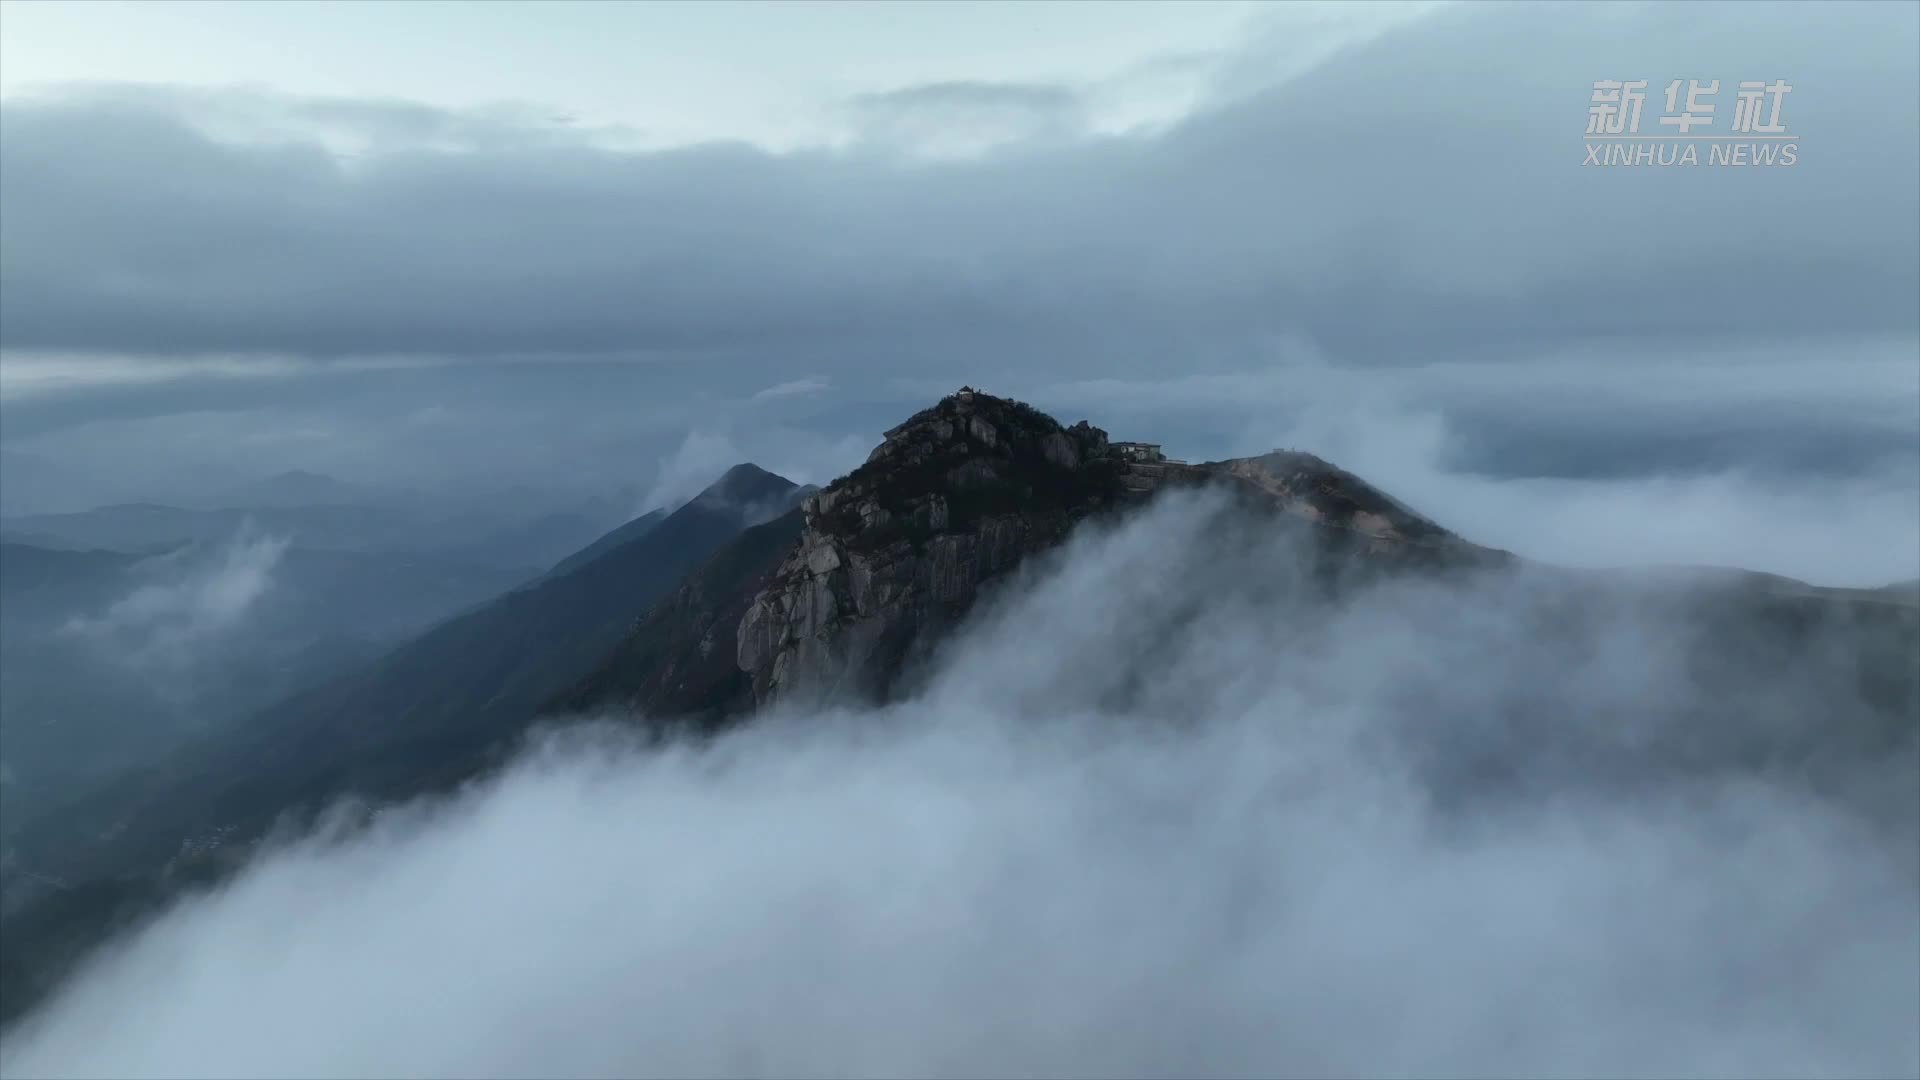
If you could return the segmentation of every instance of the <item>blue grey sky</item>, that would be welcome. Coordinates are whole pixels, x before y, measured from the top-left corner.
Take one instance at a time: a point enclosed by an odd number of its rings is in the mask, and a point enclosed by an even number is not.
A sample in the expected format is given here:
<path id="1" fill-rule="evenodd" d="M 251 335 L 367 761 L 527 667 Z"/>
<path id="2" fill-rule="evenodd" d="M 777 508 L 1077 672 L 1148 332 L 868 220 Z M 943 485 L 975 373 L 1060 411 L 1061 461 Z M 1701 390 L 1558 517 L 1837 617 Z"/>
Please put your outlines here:
<path id="1" fill-rule="evenodd" d="M 116 2 L 72 4 L 8 1 L 8 37 L 0 49 L 0 93 L 15 94 L 66 82 L 113 82 L 206 86 L 251 85 L 307 96 L 389 99 L 453 109 L 523 107 L 585 127 L 621 128 L 634 144 L 654 147 L 733 138 L 776 149 L 838 143 L 852 134 L 840 107 L 850 98 L 942 81 L 1064 84 L 1114 90 L 1109 126 L 1172 117 L 1188 106 L 1209 59 L 1232 50 L 1259 23 L 1361 32 L 1416 17 L 1431 4 L 1263 9 L 1251 3 L 1094 2 L 1019 6 L 937 2 L 881 7 L 869 4 L 476 2 L 382 5 L 293 2 L 266 4 Z"/>

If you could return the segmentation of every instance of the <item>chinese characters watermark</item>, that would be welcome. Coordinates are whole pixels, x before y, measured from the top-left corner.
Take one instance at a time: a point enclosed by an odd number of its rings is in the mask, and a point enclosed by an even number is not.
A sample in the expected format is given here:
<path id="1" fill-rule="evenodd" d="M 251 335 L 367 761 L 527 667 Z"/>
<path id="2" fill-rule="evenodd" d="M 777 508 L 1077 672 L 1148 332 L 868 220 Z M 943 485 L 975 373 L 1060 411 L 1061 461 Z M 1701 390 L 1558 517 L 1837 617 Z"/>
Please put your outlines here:
<path id="1" fill-rule="evenodd" d="M 1642 133 L 1642 119 L 1650 82 L 1643 80 L 1596 80 L 1592 85 L 1585 136 L 1586 166 L 1655 166 L 1738 165 L 1793 166 L 1798 160 L 1797 136 L 1790 133 L 1783 119 L 1784 101 L 1794 88 L 1785 80 L 1738 82 L 1730 113 L 1720 113 L 1716 99 L 1721 93 L 1721 80 L 1672 79 L 1655 100 L 1663 99 L 1664 108 L 1652 130 Z M 1724 116 L 1728 124 L 1717 131 L 1714 124 Z"/>

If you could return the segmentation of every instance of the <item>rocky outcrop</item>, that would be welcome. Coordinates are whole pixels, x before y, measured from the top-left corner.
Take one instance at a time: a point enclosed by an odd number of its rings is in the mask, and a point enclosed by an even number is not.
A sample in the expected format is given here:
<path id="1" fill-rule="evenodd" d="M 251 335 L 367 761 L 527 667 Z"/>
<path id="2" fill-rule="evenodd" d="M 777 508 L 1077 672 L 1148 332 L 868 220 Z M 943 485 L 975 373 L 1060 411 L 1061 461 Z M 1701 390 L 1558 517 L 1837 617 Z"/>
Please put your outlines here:
<path id="1" fill-rule="evenodd" d="M 751 677 L 756 698 L 885 693 L 938 631 L 967 613 L 982 585 L 1064 538 L 1077 521 L 1121 502 L 1125 466 L 1109 455 L 1106 433 L 1083 422 L 1069 428 L 1020 403 L 974 393 L 954 394 L 890 431 L 862 467 L 803 502 L 803 535 L 749 609 L 737 629 L 737 662 Z"/>
<path id="2" fill-rule="evenodd" d="M 1365 539 L 1370 552 L 1389 553 L 1408 546 L 1447 551 L 1467 557 L 1479 550 L 1359 478 L 1309 453 L 1277 450 L 1257 457 L 1234 459 L 1203 467 L 1225 474 L 1272 497 L 1287 512 L 1323 526 L 1345 530 Z"/>
<path id="3" fill-rule="evenodd" d="M 983 588 L 1034 554 L 1058 544 L 1082 519 L 1121 508 L 1171 487 L 1221 483 L 1261 505 L 1327 531 L 1350 549 L 1393 556 L 1423 549 L 1464 555 L 1478 551 L 1359 480 L 1310 455 L 1283 452 L 1198 466 L 1116 452 L 1105 432 L 1082 421 L 1068 428 L 1025 404 L 963 390 L 891 429 L 863 466 L 804 501 L 801 537 L 750 604 L 736 631 L 736 661 L 751 680 L 754 699 L 887 696 L 943 631 L 965 615 Z"/>

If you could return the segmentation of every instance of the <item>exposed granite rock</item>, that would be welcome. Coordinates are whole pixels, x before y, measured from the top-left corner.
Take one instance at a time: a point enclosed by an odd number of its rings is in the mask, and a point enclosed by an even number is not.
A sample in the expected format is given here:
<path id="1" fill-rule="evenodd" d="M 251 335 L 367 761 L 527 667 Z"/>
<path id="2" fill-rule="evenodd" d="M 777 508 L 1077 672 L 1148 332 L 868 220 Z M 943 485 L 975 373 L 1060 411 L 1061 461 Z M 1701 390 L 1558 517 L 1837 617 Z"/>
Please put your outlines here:
<path id="1" fill-rule="evenodd" d="M 1221 471 L 1276 498 L 1288 512 L 1327 526 L 1348 530 L 1374 541 L 1369 547 L 1377 552 L 1404 545 L 1451 549 L 1463 554 L 1478 550 L 1363 480 L 1311 454 L 1294 451 L 1275 451 L 1255 457 L 1230 460 L 1204 467 Z"/>
<path id="2" fill-rule="evenodd" d="M 1108 458 L 1106 433 L 1083 423 L 1069 429 L 1025 405 L 977 393 L 951 396 L 890 431 L 862 467 L 803 503 L 805 526 L 800 540 L 742 619 L 737 636 L 737 661 L 752 678 L 756 698 L 886 693 L 921 644 L 968 611 L 981 585 L 1007 572 L 1028 555 L 1058 543 L 1080 519 L 1119 503 L 1124 466 Z"/>
<path id="3" fill-rule="evenodd" d="M 750 605 L 736 632 L 736 662 L 751 678 L 754 699 L 887 696 L 940 634 L 968 612 L 982 588 L 1034 555 L 1059 543 L 1080 521 L 1172 487 L 1220 483 L 1266 508 L 1315 524 L 1347 550 L 1386 556 L 1484 554 L 1360 481 L 1311 455 L 1286 453 L 1200 465 L 1128 458 L 1114 452 L 1105 432 L 1082 421 L 1068 428 L 1024 404 L 972 391 L 948 397 L 890 431 L 862 467 L 804 501 L 802 536 Z"/>

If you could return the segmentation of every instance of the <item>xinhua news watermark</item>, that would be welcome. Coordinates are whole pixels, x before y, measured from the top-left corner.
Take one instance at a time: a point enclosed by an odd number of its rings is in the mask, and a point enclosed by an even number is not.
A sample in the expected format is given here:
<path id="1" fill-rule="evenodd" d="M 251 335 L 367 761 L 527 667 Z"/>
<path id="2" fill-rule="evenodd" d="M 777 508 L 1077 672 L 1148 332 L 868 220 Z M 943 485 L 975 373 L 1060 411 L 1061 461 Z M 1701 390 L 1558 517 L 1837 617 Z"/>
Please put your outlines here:
<path id="1" fill-rule="evenodd" d="M 1789 167 L 1798 162 L 1797 136 L 1789 132 L 1783 116 L 1785 101 L 1794 88 L 1785 80 L 1738 82 L 1729 114 L 1716 114 L 1720 80 L 1671 80 L 1664 89 L 1664 111 L 1653 128 L 1643 134 L 1641 124 L 1649 81 L 1643 80 L 1595 80 L 1588 112 L 1584 166 L 1611 167 L 1742 166 Z M 1722 118 L 1728 121 L 1725 127 L 1715 127 Z"/>

